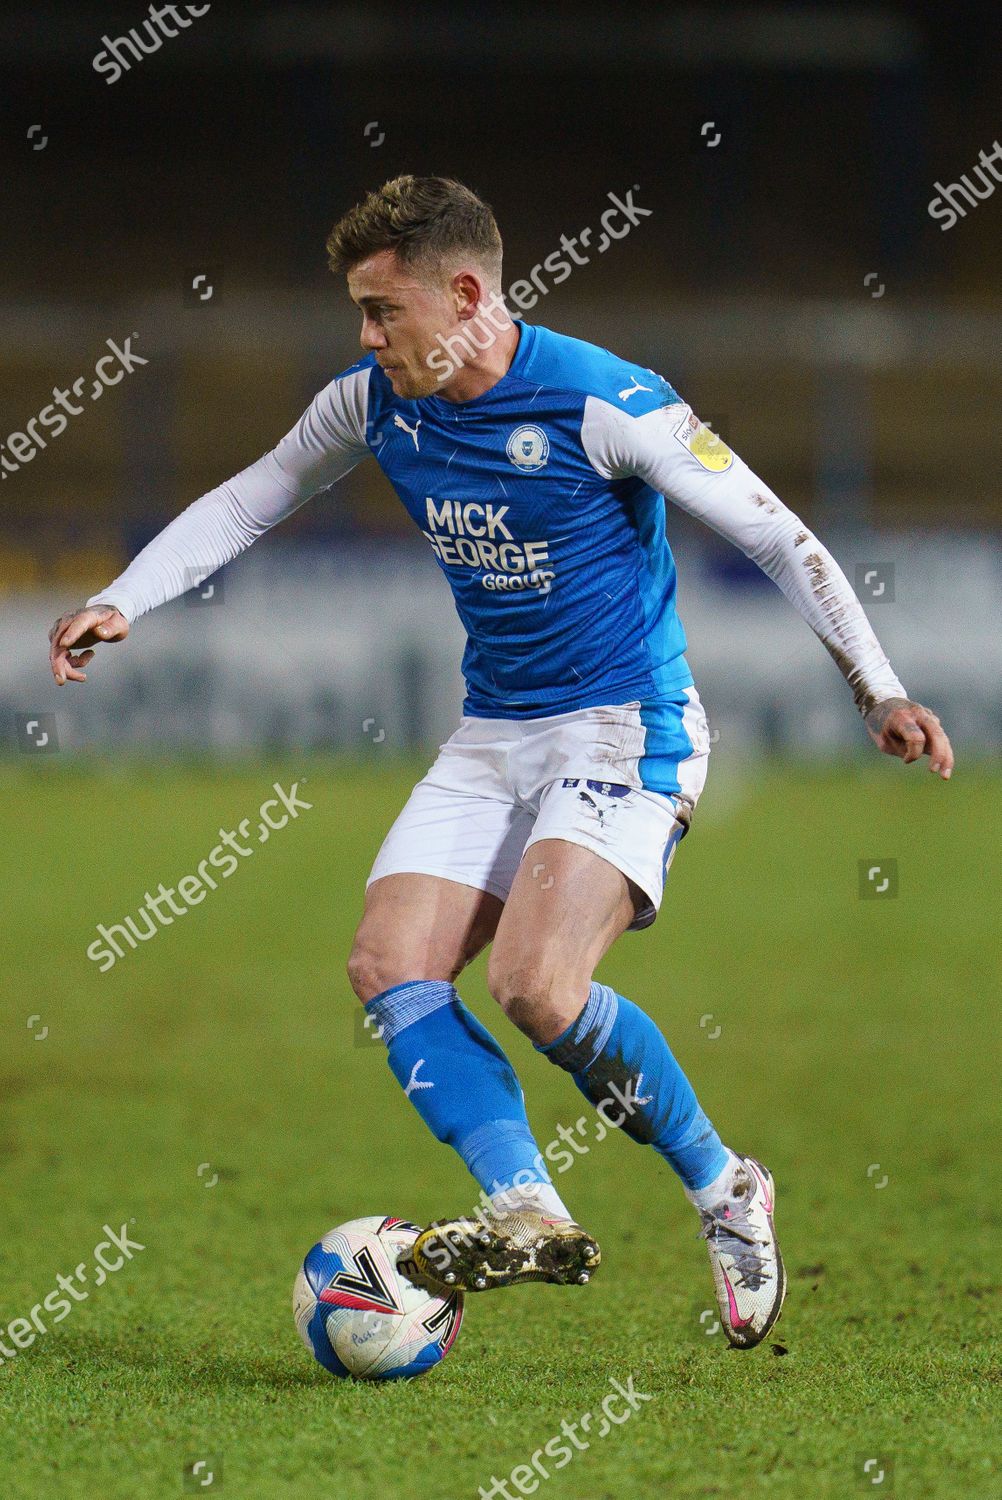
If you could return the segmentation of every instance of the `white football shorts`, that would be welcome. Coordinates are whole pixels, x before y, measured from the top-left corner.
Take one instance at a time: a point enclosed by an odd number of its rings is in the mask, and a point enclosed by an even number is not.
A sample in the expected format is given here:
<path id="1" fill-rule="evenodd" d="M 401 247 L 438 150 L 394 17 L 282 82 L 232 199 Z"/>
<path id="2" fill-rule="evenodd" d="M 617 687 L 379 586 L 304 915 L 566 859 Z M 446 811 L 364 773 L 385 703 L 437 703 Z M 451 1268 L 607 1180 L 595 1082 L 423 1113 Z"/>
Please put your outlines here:
<path id="1" fill-rule="evenodd" d="M 420 873 L 452 880 L 506 899 L 526 850 L 542 839 L 561 839 L 588 848 L 620 870 L 646 897 L 631 927 L 639 930 L 655 921 L 671 860 L 705 783 L 710 742 L 706 716 L 694 687 L 665 701 L 594 707 L 547 717 L 518 721 L 464 716 L 426 776 L 418 783 L 380 848 L 367 884 L 393 874 Z"/>

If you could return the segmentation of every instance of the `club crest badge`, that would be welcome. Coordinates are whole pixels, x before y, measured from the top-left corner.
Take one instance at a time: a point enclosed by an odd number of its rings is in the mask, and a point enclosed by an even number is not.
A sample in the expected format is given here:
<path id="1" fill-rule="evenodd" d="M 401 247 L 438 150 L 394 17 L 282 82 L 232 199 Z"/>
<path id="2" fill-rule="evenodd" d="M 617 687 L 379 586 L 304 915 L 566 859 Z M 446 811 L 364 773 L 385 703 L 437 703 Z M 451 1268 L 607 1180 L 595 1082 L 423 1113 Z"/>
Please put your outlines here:
<path id="1" fill-rule="evenodd" d="M 511 463 L 524 472 L 537 471 L 546 465 L 549 456 L 550 444 L 545 432 L 538 426 L 526 424 L 519 427 L 512 432 L 506 445 L 506 452 Z"/>

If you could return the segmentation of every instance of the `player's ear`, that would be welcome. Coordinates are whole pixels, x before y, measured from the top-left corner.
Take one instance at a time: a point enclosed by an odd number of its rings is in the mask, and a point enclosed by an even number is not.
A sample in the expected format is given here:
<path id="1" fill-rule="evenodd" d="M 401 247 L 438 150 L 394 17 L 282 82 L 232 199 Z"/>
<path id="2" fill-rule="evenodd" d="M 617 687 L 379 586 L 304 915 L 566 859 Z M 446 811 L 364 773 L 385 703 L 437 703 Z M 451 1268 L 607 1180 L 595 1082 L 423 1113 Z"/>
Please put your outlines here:
<path id="1" fill-rule="evenodd" d="M 457 315 L 460 319 L 466 320 L 474 316 L 481 301 L 486 294 L 486 285 L 473 269 L 467 268 L 455 273 L 450 283 L 456 307 Z"/>

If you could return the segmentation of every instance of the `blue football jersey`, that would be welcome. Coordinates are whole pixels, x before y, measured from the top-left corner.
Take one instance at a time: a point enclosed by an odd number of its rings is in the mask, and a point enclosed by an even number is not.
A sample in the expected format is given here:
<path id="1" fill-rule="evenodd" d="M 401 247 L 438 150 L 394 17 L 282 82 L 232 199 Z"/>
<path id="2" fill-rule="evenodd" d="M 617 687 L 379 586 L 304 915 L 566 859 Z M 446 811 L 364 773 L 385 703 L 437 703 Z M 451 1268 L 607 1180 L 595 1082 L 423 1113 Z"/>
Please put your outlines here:
<path id="1" fill-rule="evenodd" d="M 588 400 L 613 404 L 633 417 L 678 404 L 680 399 L 664 378 L 588 343 L 521 322 L 518 347 L 507 373 L 482 396 L 459 404 L 435 395 L 412 401 L 398 396 L 371 354 L 344 375 L 367 373 L 366 443 L 429 545 L 451 588 L 468 640 L 463 661 L 467 714 L 492 717 L 536 717 L 602 704 L 657 699 L 691 685 L 682 626 L 675 609 L 676 571 L 666 535 L 664 498 L 639 477 L 606 478 L 596 468 L 589 439 Z"/>

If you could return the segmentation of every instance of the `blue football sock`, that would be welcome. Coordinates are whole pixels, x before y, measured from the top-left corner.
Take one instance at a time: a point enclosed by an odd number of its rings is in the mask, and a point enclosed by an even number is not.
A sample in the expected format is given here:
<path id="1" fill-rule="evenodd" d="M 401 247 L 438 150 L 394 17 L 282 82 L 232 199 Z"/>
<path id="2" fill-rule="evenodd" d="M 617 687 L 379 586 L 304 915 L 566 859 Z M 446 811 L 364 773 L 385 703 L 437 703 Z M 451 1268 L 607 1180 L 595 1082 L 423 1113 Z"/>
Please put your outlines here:
<path id="1" fill-rule="evenodd" d="M 527 1120 L 521 1086 L 512 1066 L 494 1038 L 461 1001 L 453 985 L 437 981 L 413 981 L 394 986 L 367 1002 L 367 1027 L 388 1046 L 388 1065 L 434 1136 L 455 1148 L 485 1193 L 493 1195 L 506 1189 L 551 1181 Z"/>
<path id="2" fill-rule="evenodd" d="M 641 1009 L 606 986 L 592 982 L 588 1003 L 576 1021 L 551 1043 L 537 1048 L 556 1064 L 571 1073 L 577 1086 L 595 1106 L 603 1105 L 602 1115 L 640 1143 L 649 1143 L 673 1167 L 688 1190 L 700 1189 L 713 1181 L 726 1166 L 730 1155 L 699 1105 L 692 1088 L 657 1026 Z"/>

